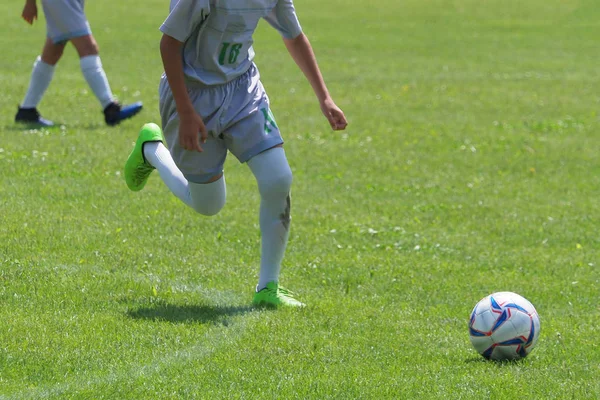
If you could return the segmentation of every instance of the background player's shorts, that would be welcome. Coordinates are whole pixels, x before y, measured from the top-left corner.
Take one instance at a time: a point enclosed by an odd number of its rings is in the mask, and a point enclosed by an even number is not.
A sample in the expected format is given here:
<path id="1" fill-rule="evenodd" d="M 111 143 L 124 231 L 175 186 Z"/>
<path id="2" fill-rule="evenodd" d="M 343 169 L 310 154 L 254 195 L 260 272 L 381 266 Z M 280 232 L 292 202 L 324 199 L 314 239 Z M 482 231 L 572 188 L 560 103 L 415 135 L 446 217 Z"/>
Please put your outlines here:
<path id="1" fill-rule="evenodd" d="M 188 181 L 196 183 L 206 183 L 213 177 L 222 173 L 228 149 L 242 164 L 261 152 L 283 143 L 281 135 L 269 107 L 269 100 L 260 80 L 258 69 L 253 65 L 247 72 L 227 84 L 215 86 L 196 86 L 192 83 L 187 83 L 188 93 L 196 111 L 202 117 L 208 132 L 208 140 L 202 145 L 203 152 L 189 151 L 182 148 L 179 143 L 179 120 L 174 99 L 166 77 L 162 77 L 159 89 L 160 101 L 160 110 L 164 135 L 173 159 Z"/>
<path id="2" fill-rule="evenodd" d="M 47 30 L 47 37 L 51 39 L 53 43 L 57 44 L 62 43 L 76 37 L 86 36 L 91 34 L 91 29 L 84 13 L 84 0 L 42 0 L 42 4 L 46 20 Z"/>

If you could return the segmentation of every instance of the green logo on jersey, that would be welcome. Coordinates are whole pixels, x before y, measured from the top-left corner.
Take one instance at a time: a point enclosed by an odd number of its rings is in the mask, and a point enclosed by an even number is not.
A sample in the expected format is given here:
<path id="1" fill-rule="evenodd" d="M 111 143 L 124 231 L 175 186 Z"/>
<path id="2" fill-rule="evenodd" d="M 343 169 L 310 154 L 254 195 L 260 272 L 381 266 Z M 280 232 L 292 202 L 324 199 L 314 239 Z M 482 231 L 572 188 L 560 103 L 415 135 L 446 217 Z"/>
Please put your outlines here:
<path id="1" fill-rule="evenodd" d="M 229 64 L 233 64 L 236 62 L 243 44 L 239 43 L 235 43 L 223 42 L 221 51 L 219 55 L 219 64 L 223 66 L 226 62 Z"/>

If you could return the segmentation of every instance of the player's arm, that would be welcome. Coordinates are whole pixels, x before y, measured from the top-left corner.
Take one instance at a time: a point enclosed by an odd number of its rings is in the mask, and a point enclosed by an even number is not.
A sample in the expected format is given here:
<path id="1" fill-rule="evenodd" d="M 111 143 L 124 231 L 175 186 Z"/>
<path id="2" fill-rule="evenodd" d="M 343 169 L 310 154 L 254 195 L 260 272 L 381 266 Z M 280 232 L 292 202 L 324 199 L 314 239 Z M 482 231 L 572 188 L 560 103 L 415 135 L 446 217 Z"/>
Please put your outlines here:
<path id="1" fill-rule="evenodd" d="M 160 44 L 160 51 L 166 76 L 174 98 L 179 118 L 179 142 L 184 149 L 194 151 L 202 151 L 200 141 L 205 142 L 207 138 L 207 132 L 201 117 L 197 114 L 187 92 L 182 56 L 184 43 L 193 35 L 197 26 L 205 21 L 210 11 L 210 5 L 209 0 L 179 0 L 171 2 L 170 13 L 159 29 L 163 34 Z"/>
<path id="2" fill-rule="evenodd" d="M 160 44 L 160 51 L 165 73 L 169 83 L 176 105 L 178 114 L 182 116 L 196 112 L 186 90 L 182 57 L 181 56 L 183 43 L 168 35 L 163 34 Z"/>
<path id="3" fill-rule="evenodd" d="M 276 5 L 265 19 L 269 24 L 279 31 L 289 52 L 296 63 L 302 71 L 311 85 L 319 101 L 323 114 L 326 116 L 333 130 L 341 130 L 345 129 L 347 122 L 343 112 L 335 104 L 328 91 L 318 65 L 311 45 L 308 39 L 303 33 L 295 11 L 293 0 L 278 0 Z"/>
<path id="4" fill-rule="evenodd" d="M 335 104 L 330 95 L 323 78 L 310 42 L 304 33 L 300 33 L 298 36 L 292 39 L 283 39 L 286 47 L 290 54 L 309 82 L 315 93 L 319 101 L 322 111 L 327 118 L 333 130 L 342 130 L 346 128 L 347 124 L 346 118 L 342 110 Z"/>
<path id="5" fill-rule="evenodd" d="M 183 43 L 172 37 L 164 33 L 160 43 L 160 48 L 161 56 L 166 76 L 173 95 L 180 121 L 179 136 L 180 144 L 187 150 L 203 151 L 199 142 L 198 133 L 200 131 L 200 140 L 204 143 L 207 137 L 206 129 L 201 118 L 196 112 L 186 89 L 182 57 L 182 49 Z"/>
<path id="6" fill-rule="evenodd" d="M 37 17 L 37 5 L 36 0 L 26 0 L 25 3 L 22 13 L 22 18 L 31 25 Z"/>

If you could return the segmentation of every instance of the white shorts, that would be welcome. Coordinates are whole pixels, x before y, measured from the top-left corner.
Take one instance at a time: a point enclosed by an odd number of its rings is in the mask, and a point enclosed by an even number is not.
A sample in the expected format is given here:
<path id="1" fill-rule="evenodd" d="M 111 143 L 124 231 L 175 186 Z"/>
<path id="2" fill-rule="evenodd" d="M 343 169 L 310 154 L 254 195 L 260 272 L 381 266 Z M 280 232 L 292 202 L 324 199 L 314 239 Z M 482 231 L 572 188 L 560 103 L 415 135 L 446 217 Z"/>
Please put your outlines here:
<path id="1" fill-rule="evenodd" d="M 179 143 L 179 120 L 174 99 L 166 77 L 163 75 L 159 86 L 160 110 L 163 132 L 173 159 L 188 181 L 196 183 L 205 183 L 213 177 L 222 173 L 228 150 L 242 163 L 247 161 L 259 153 L 283 143 L 281 135 L 269 106 L 269 99 L 260 80 L 258 69 L 253 65 L 248 71 L 234 80 L 223 85 L 211 86 L 203 86 L 192 83 L 187 83 L 188 93 L 196 111 L 202 118 L 208 132 L 208 140 L 202 145 L 203 152 L 189 151 L 182 148 Z"/>
<path id="2" fill-rule="evenodd" d="M 47 37 L 51 39 L 53 43 L 58 44 L 65 42 L 72 38 L 84 36 L 91 34 L 91 29 L 84 12 L 84 0 L 42 0 L 42 4 L 46 20 L 47 30 Z"/>

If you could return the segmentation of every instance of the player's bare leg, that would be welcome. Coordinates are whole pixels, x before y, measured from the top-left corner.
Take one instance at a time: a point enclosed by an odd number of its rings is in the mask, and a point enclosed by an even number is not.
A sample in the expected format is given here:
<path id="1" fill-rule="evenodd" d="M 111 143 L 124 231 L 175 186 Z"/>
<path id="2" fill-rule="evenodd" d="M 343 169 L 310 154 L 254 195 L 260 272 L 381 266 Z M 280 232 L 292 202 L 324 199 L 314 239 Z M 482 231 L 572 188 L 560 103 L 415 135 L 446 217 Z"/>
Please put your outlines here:
<path id="1" fill-rule="evenodd" d="M 105 121 L 108 125 L 115 125 L 126 119 L 130 118 L 137 114 L 142 108 L 142 103 L 140 102 L 131 105 L 121 106 L 115 99 L 111 90 L 99 56 L 99 48 L 95 38 L 91 35 L 86 35 L 80 37 L 72 38 L 71 41 L 76 49 L 80 58 L 80 64 L 82 72 L 88 84 L 99 101 L 104 111 Z"/>
<path id="2" fill-rule="evenodd" d="M 65 47 L 65 43 L 54 44 L 48 37 L 42 50 L 42 54 L 36 60 L 34 64 L 30 81 L 24 100 L 20 105 L 17 113 L 15 117 L 15 121 L 43 126 L 53 126 L 52 121 L 42 118 L 37 108 L 52 79 L 54 74 L 55 66 L 62 56 Z"/>
<path id="3" fill-rule="evenodd" d="M 56 65 L 63 55 L 64 49 L 66 46 L 66 42 L 56 44 L 52 42 L 51 38 L 47 38 L 42 50 L 41 59 L 44 62 L 49 65 L 54 66 Z"/>

